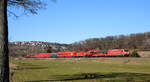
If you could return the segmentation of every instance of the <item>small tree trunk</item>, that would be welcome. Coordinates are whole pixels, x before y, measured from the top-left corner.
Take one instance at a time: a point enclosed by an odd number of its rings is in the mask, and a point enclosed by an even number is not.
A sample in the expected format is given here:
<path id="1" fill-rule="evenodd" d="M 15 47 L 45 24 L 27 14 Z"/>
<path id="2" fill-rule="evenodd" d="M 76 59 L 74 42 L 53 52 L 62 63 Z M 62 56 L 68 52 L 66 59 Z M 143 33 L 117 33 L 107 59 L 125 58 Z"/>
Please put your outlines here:
<path id="1" fill-rule="evenodd" d="M 7 0 L 0 0 L 0 82 L 9 82 L 9 65 L 8 50 L 8 29 L 7 14 Z"/>

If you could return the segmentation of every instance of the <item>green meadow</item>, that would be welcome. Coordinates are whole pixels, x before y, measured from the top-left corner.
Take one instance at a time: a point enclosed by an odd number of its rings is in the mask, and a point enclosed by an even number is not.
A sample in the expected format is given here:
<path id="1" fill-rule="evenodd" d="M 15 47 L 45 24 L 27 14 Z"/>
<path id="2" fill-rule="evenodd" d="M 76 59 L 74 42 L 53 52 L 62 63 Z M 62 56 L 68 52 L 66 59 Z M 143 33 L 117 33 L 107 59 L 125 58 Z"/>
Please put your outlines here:
<path id="1" fill-rule="evenodd" d="M 131 59 L 125 58 L 92 58 L 84 59 L 86 58 L 81 59 L 83 58 L 76 59 L 78 58 L 70 59 L 66 59 L 68 58 L 64 59 L 23 59 L 19 60 L 13 59 L 10 60 L 11 68 L 11 78 L 10 78 L 12 82 L 150 82 L 150 59 L 130 58 Z"/>

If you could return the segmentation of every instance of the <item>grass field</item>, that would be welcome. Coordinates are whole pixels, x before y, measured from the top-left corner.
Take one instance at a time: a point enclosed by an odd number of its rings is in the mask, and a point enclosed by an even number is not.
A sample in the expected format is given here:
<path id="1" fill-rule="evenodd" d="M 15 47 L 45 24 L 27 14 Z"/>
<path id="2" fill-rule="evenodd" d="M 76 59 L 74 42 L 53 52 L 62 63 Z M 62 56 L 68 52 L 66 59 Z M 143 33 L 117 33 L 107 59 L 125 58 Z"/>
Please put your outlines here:
<path id="1" fill-rule="evenodd" d="M 14 65 L 14 67 L 11 67 L 11 72 L 14 72 L 14 74 L 11 78 L 12 81 L 17 82 L 150 82 L 150 59 L 148 58 L 87 58 L 89 59 L 81 58 L 71 59 L 67 58 L 69 59 L 31 59 L 13 60 L 11 59 L 10 63 Z"/>

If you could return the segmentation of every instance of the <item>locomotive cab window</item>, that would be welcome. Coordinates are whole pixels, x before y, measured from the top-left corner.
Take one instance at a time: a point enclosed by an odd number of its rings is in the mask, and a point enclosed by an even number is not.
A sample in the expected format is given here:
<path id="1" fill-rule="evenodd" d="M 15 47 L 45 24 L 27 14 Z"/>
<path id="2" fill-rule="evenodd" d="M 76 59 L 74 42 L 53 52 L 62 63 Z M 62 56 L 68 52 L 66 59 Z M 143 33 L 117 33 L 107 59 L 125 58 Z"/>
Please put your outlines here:
<path id="1" fill-rule="evenodd" d="M 128 52 L 130 50 L 125 50 L 123 51 Z"/>

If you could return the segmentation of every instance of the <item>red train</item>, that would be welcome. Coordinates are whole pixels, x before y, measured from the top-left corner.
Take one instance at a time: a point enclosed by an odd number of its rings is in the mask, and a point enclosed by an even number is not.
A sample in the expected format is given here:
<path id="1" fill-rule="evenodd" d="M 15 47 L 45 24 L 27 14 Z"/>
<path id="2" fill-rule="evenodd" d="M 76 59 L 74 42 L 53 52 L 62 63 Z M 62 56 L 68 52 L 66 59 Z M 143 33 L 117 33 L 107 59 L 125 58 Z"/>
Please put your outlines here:
<path id="1" fill-rule="evenodd" d="M 64 52 L 52 53 L 41 53 L 33 55 L 28 54 L 24 57 L 31 58 L 29 57 L 38 58 L 50 58 L 48 57 L 55 58 L 61 58 L 68 57 L 66 58 L 71 57 L 69 58 L 74 57 L 120 57 L 129 56 L 130 53 L 128 49 L 110 49 L 112 50 L 108 50 L 105 54 L 103 50 L 90 50 L 86 52 L 84 51 L 77 52 L 77 51 L 68 52 Z"/>

